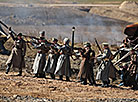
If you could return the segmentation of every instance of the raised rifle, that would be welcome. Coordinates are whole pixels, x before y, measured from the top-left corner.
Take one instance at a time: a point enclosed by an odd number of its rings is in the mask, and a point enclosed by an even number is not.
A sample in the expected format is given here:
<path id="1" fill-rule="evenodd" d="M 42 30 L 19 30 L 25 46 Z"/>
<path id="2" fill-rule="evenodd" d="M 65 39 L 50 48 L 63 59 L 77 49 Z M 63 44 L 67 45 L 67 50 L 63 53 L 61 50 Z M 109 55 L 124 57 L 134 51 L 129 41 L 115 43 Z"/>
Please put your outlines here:
<path id="1" fill-rule="evenodd" d="M 0 26 L 0 34 L 7 36 L 9 35 L 3 30 L 3 29 L 1 25 Z"/>
<path id="2" fill-rule="evenodd" d="M 102 55 L 104 53 L 102 51 L 96 38 L 94 38 L 96 44 L 98 48 Z M 104 65 L 106 66 L 105 61 L 102 59 Z"/>
<path id="3" fill-rule="evenodd" d="M 8 27 L 8 25 L 1 21 L 0 20 L 0 24 L 2 24 L 5 28 L 9 30 L 10 29 L 11 33 L 11 34 L 10 34 L 13 39 L 14 39 L 13 35 L 12 35 L 13 33 L 16 37 L 17 35 L 17 33 L 11 29 L 11 27 Z M 26 42 L 29 49 L 31 49 L 31 48 L 28 44 L 29 41 L 26 39 L 28 41 Z M 26 35 L 22 35 L 22 36 L 27 37 Z M 34 36 L 34 38 L 35 38 L 35 37 Z"/>
<path id="4" fill-rule="evenodd" d="M 9 28 L 4 22 L 0 21 L 0 22 L 5 28 L 9 30 L 10 26 Z M 10 32 L 17 36 L 17 32 L 16 34 L 12 29 L 12 32 Z"/>
<path id="5" fill-rule="evenodd" d="M 23 36 L 27 38 L 27 37 L 33 39 L 39 40 L 40 39 L 34 36 L 24 35 Z"/>
<path id="6" fill-rule="evenodd" d="M 5 28 L 9 30 L 10 27 L 6 24 L 4 22 L 0 21 L 0 25 L 1 23 Z M 39 38 L 33 36 L 25 35 L 23 34 L 22 36 L 26 37 L 33 38 L 38 40 Z M 12 33 L 17 36 L 17 33 L 15 31 L 11 30 L 11 34 Z"/>
<path id="7" fill-rule="evenodd" d="M 113 64 L 116 65 L 124 59 L 130 55 L 130 51 L 126 54 L 120 59 L 116 62 Z M 138 47 L 138 43 L 135 47 L 132 48 L 135 49 Z"/>

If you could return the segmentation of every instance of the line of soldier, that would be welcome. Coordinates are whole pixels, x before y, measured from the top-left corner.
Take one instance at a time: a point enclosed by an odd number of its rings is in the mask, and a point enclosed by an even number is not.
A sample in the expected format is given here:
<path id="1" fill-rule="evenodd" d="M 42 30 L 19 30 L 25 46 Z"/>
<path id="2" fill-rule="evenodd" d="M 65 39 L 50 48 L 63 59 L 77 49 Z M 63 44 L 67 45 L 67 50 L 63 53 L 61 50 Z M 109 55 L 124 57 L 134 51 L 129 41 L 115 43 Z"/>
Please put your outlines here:
<path id="1" fill-rule="evenodd" d="M 52 39 L 52 43 L 48 42 L 45 38 L 45 31 L 41 31 L 43 32 L 40 32 L 40 36 L 39 40 L 33 39 L 33 42 L 31 43 L 38 51 L 34 61 L 33 68 L 34 77 L 43 78 L 45 77 L 45 73 L 49 73 L 52 79 L 55 79 L 55 75 L 59 75 L 59 80 L 63 80 L 63 76 L 67 77 L 66 78 L 66 81 L 70 81 L 71 74 L 71 70 L 70 57 L 75 54 L 74 53 L 69 45 L 70 41 L 67 37 L 63 40 L 63 44 L 62 46 L 58 44 L 58 40 L 55 38 Z M 116 80 L 116 72 L 118 72 L 114 66 L 112 62 L 112 58 L 113 56 L 109 47 L 108 43 L 103 43 L 104 49 L 103 53 L 97 56 L 95 56 L 95 52 L 91 48 L 91 44 L 87 42 L 85 42 L 83 48 L 79 49 L 76 48 L 79 52 L 82 59 L 80 66 L 80 70 L 77 77 L 78 78 L 78 82 L 80 82 L 85 85 L 87 85 L 87 80 L 89 81 L 89 85 L 97 85 L 94 78 L 94 74 L 93 70 L 95 58 L 96 59 L 102 62 L 101 63 L 98 68 L 98 71 L 96 76 L 96 80 L 101 80 L 102 82 L 102 87 L 108 87 L 110 83 L 109 77 L 110 79 L 111 77 L 112 81 Z M 23 39 L 21 33 L 19 33 L 16 38 L 12 33 L 12 30 L 9 29 L 9 33 L 14 41 L 14 45 L 8 60 L 6 64 L 7 65 L 6 72 L 7 75 L 9 71 L 11 66 L 14 67 L 19 68 L 19 72 L 18 76 L 22 76 L 22 68 L 25 67 L 24 59 L 26 52 L 26 43 Z M 138 64 L 138 50 L 133 49 L 131 50 L 130 59 L 130 63 L 128 67 L 126 68 L 126 72 L 124 72 L 128 74 L 123 75 L 124 77 L 128 79 L 123 79 L 123 83 L 125 83 L 125 85 L 130 86 L 135 89 L 136 89 L 138 85 L 136 79 L 135 81 L 136 76 L 136 72 Z M 46 53 L 49 53 L 48 58 L 46 62 Z M 123 72 L 122 70 L 121 74 L 121 76 Z M 124 67 L 123 70 L 125 69 Z"/>

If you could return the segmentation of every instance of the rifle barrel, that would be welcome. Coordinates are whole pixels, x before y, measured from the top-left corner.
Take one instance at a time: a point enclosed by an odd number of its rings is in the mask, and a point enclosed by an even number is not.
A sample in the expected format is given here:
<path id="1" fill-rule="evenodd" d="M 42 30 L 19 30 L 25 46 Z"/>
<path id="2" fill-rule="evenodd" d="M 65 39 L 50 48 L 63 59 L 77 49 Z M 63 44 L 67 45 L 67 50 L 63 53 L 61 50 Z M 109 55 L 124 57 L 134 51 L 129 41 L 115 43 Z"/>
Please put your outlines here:
<path id="1" fill-rule="evenodd" d="M 126 54 L 120 59 L 116 62 L 113 64 L 116 65 L 128 56 L 130 55 L 130 51 Z M 138 47 L 138 43 L 137 45 L 132 49 L 136 49 Z"/>
<path id="2" fill-rule="evenodd" d="M 9 29 L 9 28 L 4 22 L 0 21 L 0 22 L 5 28 Z"/>
<path id="3" fill-rule="evenodd" d="M 6 29 L 10 29 L 9 28 L 4 22 L 0 21 L 0 22 Z M 12 33 L 15 35 L 18 35 L 13 31 L 12 29 Z"/>

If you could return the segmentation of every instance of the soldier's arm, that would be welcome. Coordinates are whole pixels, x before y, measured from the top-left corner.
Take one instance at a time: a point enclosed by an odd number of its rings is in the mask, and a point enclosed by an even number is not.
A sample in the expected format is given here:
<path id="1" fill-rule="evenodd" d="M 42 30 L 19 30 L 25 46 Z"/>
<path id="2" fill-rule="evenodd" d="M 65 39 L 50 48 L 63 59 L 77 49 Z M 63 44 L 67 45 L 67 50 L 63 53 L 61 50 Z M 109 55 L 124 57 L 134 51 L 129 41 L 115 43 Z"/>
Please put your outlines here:
<path id="1" fill-rule="evenodd" d="M 98 57 L 100 59 L 105 59 L 107 56 L 107 52 L 109 51 L 105 50 L 107 51 L 103 51 L 105 52 Z"/>
<path id="2" fill-rule="evenodd" d="M 91 59 L 95 59 L 95 53 L 92 49 L 92 52 Z"/>
<path id="3" fill-rule="evenodd" d="M 137 65 L 138 61 L 137 63 L 137 56 L 136 54 L 132 61 L 132 65 L 133 64 Z"/>

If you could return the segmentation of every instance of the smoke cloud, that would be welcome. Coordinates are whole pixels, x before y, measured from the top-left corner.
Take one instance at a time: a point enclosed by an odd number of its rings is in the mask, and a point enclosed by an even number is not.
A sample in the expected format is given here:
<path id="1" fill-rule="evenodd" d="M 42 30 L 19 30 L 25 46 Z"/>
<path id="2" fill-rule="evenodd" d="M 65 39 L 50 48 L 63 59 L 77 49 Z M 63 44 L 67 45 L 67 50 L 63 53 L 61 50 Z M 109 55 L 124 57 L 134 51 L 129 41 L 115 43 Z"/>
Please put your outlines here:
<path id="1" fill-rule="evenodd" d="M 75 35 L 75 42 L 81 42 L 88 41 L 93 42 L 95 37 L 96 38 L 101 42 L 107 41 L 108 42 L 112 44 L 116 43 L 124 38 L 124 36 L 122 33 L 123 28 L 124 28 L 127 23 L 122 21 L 117 20 L 90 14 L 86 12 L 81 11 L 77 8 L 67 7 L 33 7 L 33 3 L 31 6 L 28 1 L 28 0 L 17 0 L 13 2 L 16 3 L 28 3 L 29 5 L 26 7 L 8 7 L 0 6 L 0 18 L 5 22 L 11 26 L 18 32 L 22 32 L 26 34 L 31 34 L 38 35 L 38 31 L 44 30 L 47 32 L 47 36 L 48 38 L 55 37 L 62 39 L 66 37 L 71 38 L 71 30 L 72 26 L 76 26 Z"/>

